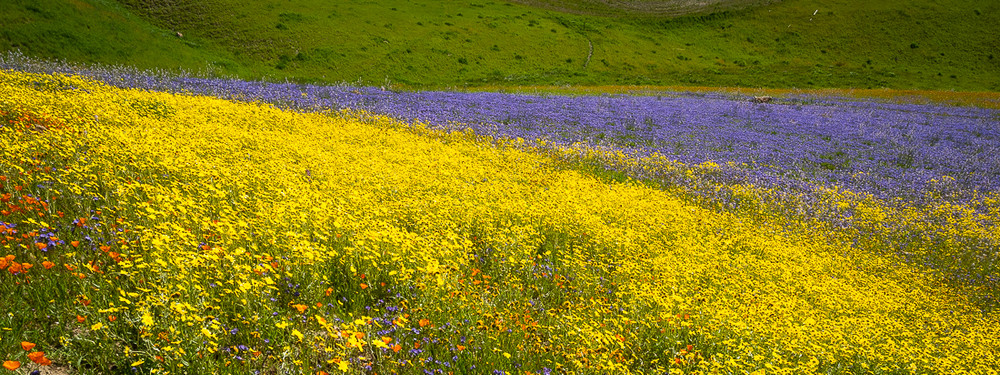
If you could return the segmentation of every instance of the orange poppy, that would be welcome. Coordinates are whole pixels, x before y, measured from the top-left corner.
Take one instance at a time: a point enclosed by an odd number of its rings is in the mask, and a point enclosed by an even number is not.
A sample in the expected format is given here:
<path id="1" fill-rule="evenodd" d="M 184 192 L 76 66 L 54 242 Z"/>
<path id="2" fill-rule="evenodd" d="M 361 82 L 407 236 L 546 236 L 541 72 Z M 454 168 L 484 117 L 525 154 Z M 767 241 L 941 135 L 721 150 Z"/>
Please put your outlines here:
<path id="1" fill-rule="evenodd" d="M 17 361 L 13 361 L 7 360 L 9 361 L 4 361 L 3 366 L 5 368 L 8 370 L 13 371 L 19 368 L 21 364 Z"/>
<path id="2" fill-rule="evenodd" d="M 430 322 L 429 320 L 425 318 L 426 319 L 420 319 L 418 323 L 419 323 L 420 327 L 424 327 L 430 324 Z"/>
<path id="3" fill-rule="evenodd" d="M 393 344 L 392 350 L 396 353 L 398 353 L 402 348 L 400 344 L 395 344 L 394 346 Z"/>
<path id="4" fill-rule="evenodd" d="M 43 267 L 47 269 L 51 269 L 54 265 L 55 264 L 49 261 L 43 261 L 42 263 Z"/>
<path id="5" fill-rule="evenodd" d="M 298 313 L 304 313 L 305 311 L 308 307 L 307 305 L 297 304 L 291 306 L 300 312 Z"/>
<path id="6" fill-rule="evenodd" d="M 86 317 L 84 316 L 77 315 L 76 319 L 78 323 L 84 323 L 84 322 L 86 319 Z"/>
<path id="7" fill-rule="evenodd" d="M 71 241 L 70 244 L 74 247 L 78 247 L 80 243 L 79 241 Z"/>
<path id="8" fill-rule="evenodd" d="M 43 364 L 44 362 L 48 362 L 48 358 L 45 358 L 45 353 L 41 351 L 37 351 L 35 352 L 29 353 L 27 357 L 32 361 L 39 364 Z"/>
<path id="9" fill-rule="evenodd" d="M 361 289 L 365 289 L 369 286 L 367 284 L 363 283 L 360 284 Z"/>
<path id="10" fill-rule="evenodd" d="M 37 344 L 29 342 L 23 341 L 20 344 L 22 349 L 26 351 L 29 351 L 33 349 L 36 345 Z"/>
<path id="11" fill-rule="evenodd" d="M 39 242 L 34 245 L 40 250 L 44 250 L 49 246 L 45 243 Z"/>

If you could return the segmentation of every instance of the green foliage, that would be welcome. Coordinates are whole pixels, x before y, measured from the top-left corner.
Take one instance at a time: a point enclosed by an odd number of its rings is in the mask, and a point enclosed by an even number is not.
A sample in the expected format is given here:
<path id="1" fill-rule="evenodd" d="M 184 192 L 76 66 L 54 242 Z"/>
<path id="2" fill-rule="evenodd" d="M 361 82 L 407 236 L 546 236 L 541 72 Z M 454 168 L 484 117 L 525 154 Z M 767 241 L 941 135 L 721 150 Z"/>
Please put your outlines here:
<path id="1" fill-rule="evenodd" d="M 669 2 L 643 1 L 633 10 L 595 9 L 599 2 L 525 1 L 528 5 L 497 2 L 320 1 L 256 2 L 225 0 L 157 2 L 145 0 L 78 0 L 70 2 L 13 0 L 0 4 L 0 50 L 20 49 L 24 54 L 84 62 L 212 72 L 244 78 L 373 84 L 391 83 L 420 88 L 547 84 L 603 85 L 635 84 L 821 88 L 826 87 L 926 89 L 976 91 L 1000 91 L 1000 67 L 992 57 L 1000 46 L 997 38 L 983 38 L 1000 30 L 1000 4 L 986 0 L 961 0 L 945 3 L 926 0 L 883 1 L 833 0 L 820 4 L 791 0 L 771 4 L 750 0 L 717 1 L 710 7 L 690 8 L 686 17 L 667 12 Z"/>

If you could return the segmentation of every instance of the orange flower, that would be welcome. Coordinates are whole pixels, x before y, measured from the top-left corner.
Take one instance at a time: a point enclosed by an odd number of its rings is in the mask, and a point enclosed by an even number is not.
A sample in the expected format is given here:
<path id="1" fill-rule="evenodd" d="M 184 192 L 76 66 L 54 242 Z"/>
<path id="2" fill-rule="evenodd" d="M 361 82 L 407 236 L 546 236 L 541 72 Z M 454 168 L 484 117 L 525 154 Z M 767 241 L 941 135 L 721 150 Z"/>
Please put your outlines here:
<path id="1" fill-rule="evenodd" d="M 77 315 L 76 319 L 78 323 L 84 323 L 84 322 L 86 319 L 86 317 L 84 316 Z"/>
<path id="2" fill-rule="evenodd" d="M 316 375 L 330 375 L 327 372 L 323 371 L 318 371 Z"/>
<path id="3" fill-rule="evenodd" d="M 34 245 L 40 250 L 44 250 L 49 246 L 45 243 L 39 242 Z"/>
<path id="4" fill-rule="evenodd" d="M 74 247 L 78 247 L 80 243 L 79 241 L 71 241 L 70 244 Z"/>
<path id="5" fill-rule="evenodd" d="M 39 364 L 42 364 L 46 362 L 52 363 L 46 358 L 45 357 L 45 353 L 40 351 L 36 351 L 28 354 L 28 358 L 32 361 Z"/>
<path id="6" fill-rule="evenodd" d="M 1 270 L 5 269 L 8 265 L 8 263 L 7 259 L 3 258 L 0 258 L 0 270 Z"/>
<path id="7" fill-rule="evenodd" d="M 9 361 L 4 361 L 3 366 L 5 368 L 8 370 L 13 371 L 19 368 L 21 364 L 19 363 L 21 362 L 7 360 Z"/>
<path id="8" fill-rule="evenodd" d="M 396 353 L 398 353 L 402 348 L 400 344 L 396 344 L 392 346 L 392 350 Z"/>
<path id="9" fill-rule="evenodd" d="M 108 316 L 108 320 L 111 322 L 113 322 L 117 320 L 117 317 L 112 315 L 113 316 Z"/>
<path id="10" fill-rule="evenodd" d="M 361 289 L 365 289 L 369 286 L 367 284 L 363 283 L 360 284 Z"/>
<path id="11" fill-rule="evenodd" d="M 291 306 L 300 312 L 298 313 L 304 313 L 305 311 L 308 307 L 307 305 L 300 304 L 296 304 Z"/>
<path id="12" fill-rule="evenodd" d="M 332 288 L 327 288 L 325 291 L 326 296 L 330 296 L 332 294 L 333 290 Z M 1 266 L 0 268 L 2 268 Z"/>
<path id="13" fill-rule="evenodd" d="M 75 268 L 72 266 L 68 264 L 64 264 L 65 268 L 69 271 L 75 271 Z"/>
<path id="14" fill-rule="evenodd" d="M 359 340 L 363 338 L 366 335 L 362 332 L 355 332 L 354 334 L 355 338 Z"/>
<path id="15" fill-rule="evenodd" d="M 460 351 L 465 350 L 466 348 L 466 346 L 461 345 L 457 345 L 457 349 Z"/>
<path id="16" fill-rule="evenodd" d="M 17 274 L 21 272 L 22 268 L 21 264 L 15 263 L 11 263 L 8 269 L 8 271 L 12 274 Z"/>
<path id="17" fill-rule="evenodd" d="M 420 319 L 418 323 L 419 323 L 420 327 L 424 327 L 430 324 L 430 322 L 429 320 L 425 318 L 426 319 Z"/>
<path id="18" fill-rule="evenodd" d="M 43 261 L 42 263 L 43 267 L 47 269 L 51 269 L 54 265 L 55 264 L 49 261 Z"/>
<path id="19" fill-rule="evenodd" d="M 22 349 L 26 351 L 29 351 L 33 349 L 36 345 L 37 344 L 29 342 L 23 341 L 20 344 Z"/>
<path id="20" fill-rule="evenodd" d="M 686 347 L 686 351 L 688 352 L 692 352 L 693 350 L 693 345 L 689 344 Z"/>

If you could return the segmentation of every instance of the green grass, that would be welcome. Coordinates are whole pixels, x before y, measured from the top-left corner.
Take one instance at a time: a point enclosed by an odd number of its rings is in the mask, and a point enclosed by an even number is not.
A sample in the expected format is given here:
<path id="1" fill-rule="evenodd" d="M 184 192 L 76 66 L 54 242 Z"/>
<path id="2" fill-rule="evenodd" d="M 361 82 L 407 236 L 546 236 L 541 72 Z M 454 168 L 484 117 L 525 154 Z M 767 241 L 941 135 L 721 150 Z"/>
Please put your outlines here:
<path id="1" fill-rule="evenodd" d="M 610 85 L 631 84 L 802 88 L 846 87 L 981 91 L 1000 91 L 1000 3 L 988 0 L 905 0 L 882 2 L 851 0 L 802 1 L 792 0 L 769 4 L 748 0 L 718 1 L 705 8 L 691 8 L 692 15 L 668 19 L 664 1 L 637 1 L 628 9 L 596 6 L 600 2 L 523 1 L 537 6 L 491 1 L 296 1 L 180 0 L 169 3 L 146 0 L 13 1 L 0 4 L 0 50 L 18 49 L 29 55 L 94 63 L 134 65 L 143 68 L 177 68 L 243 77 L 408 86 L 420 88 L 495 85 Z"/>

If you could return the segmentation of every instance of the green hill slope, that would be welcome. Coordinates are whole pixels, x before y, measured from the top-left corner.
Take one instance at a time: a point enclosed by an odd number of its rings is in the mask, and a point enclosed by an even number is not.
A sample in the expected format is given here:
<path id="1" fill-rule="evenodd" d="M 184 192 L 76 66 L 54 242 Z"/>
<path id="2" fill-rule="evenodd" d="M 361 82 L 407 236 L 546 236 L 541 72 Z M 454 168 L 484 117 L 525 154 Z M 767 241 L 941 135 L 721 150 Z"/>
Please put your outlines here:
<path id="1" fill-rule="evenodd" d="M 141 67 L 180 67 L 256 78 L 265 77 L 317 81 L 433 87 L 492 84 L 646 84 L 767 87 L 882 87 L 915 89 L 1000 90 L 1000 4 L 990 0 L 904 0 L 885 2 L 850 0 L 792 0 L 737 9 L 760 1 L 719 1 L 717 5 L 738 7 L 728 11 L 666 19 L 653 5 L 670 1 L 632 1 L 650 4 L 651 13 L 638 15 L 634 10 L 590 10 L 565 0 L 524 1 L 538 6 L 492 1 L 343 1 L 307 0 L 273 1 L 207 0 L 126 0 L 14 1 L 0 5 L 0 49 L 18 48 L 29 54 L 90 62 L 131 64 Z M 621 16 L 597 16 L 582 13 L 617 14 Z"/>

